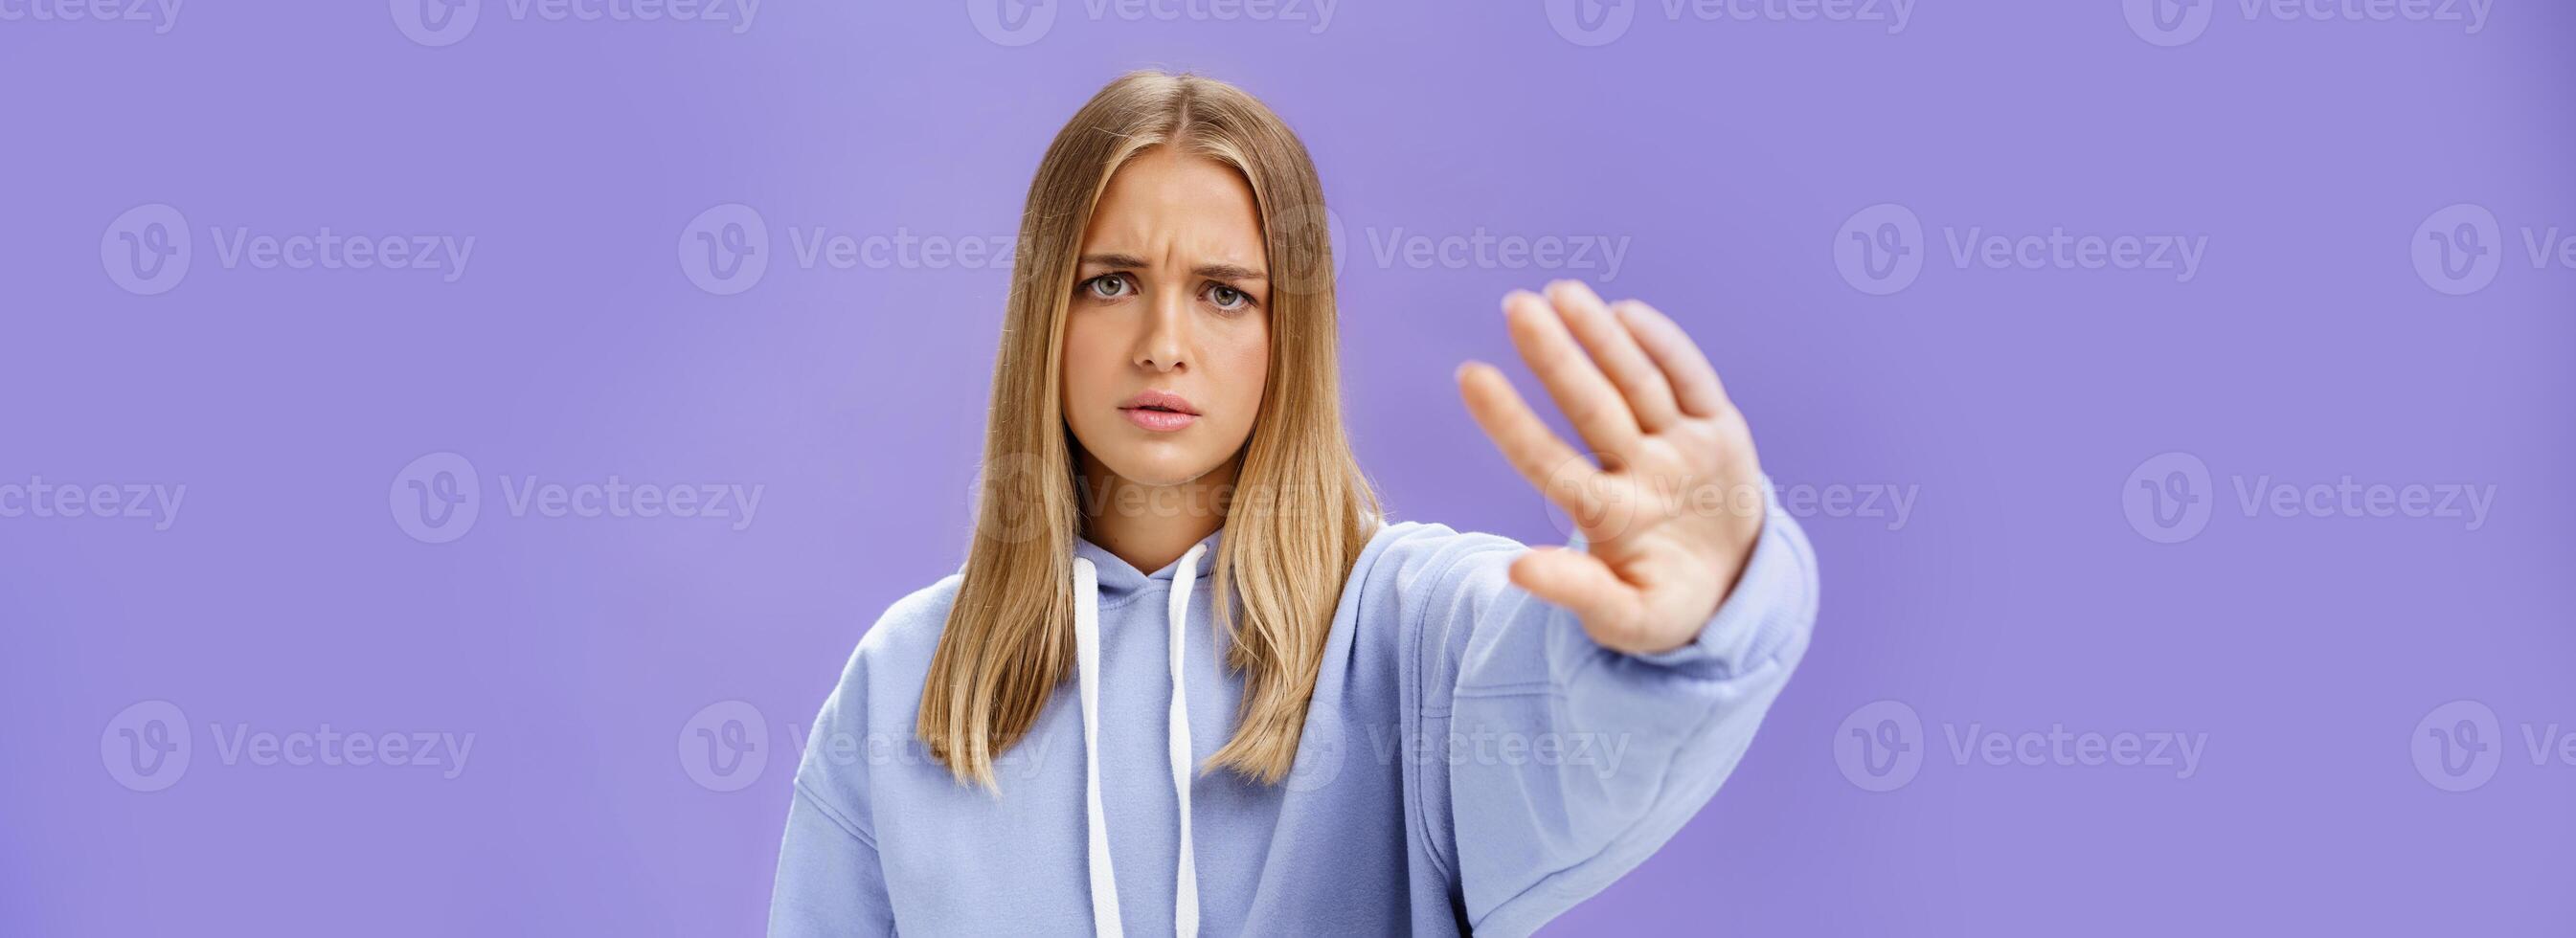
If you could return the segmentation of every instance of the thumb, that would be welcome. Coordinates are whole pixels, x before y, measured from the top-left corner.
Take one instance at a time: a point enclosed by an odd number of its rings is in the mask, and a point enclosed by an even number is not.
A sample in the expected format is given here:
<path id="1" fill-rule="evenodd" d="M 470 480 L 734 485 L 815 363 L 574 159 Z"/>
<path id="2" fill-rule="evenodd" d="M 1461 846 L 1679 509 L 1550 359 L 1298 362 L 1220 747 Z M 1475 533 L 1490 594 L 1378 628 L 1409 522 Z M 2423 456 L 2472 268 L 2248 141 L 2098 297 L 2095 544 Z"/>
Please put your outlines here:
<path id="1" fill-rule="evenodd" d="M 1619 578 L 1609 566 L 1586 551 L 1569 548 L 1547 547 L 1532 549 L 1515 560 L 1508 571 L 1512 582 L 1540 599 L 1575 614 L 1597 643 L 1623 651 L 1634 642 L 1642 615 L 1642 601 L 1637 589 Z"/>

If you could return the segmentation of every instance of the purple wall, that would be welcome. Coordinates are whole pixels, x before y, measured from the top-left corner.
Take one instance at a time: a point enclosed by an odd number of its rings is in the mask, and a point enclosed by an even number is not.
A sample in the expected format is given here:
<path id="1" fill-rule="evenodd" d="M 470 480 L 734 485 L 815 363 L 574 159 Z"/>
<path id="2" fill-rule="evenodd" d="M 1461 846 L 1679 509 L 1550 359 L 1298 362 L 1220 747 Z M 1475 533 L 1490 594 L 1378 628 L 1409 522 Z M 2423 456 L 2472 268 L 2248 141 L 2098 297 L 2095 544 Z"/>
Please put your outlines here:
<path id="1" fill-rule="evenodd" d="M 1555 523 L 1468 422 L 1450 384 L 1458 360 L 1509 355 L 1495 300 L 1506 289 L 1577 275 L 1675 312 L 1716 359 L 1822 554 L 1827 595 L 1809 659 L 1731 784 L 1663 853 L 1557 928 L 1947 934 L 2565 932 L 2576 830 L 2568 350 L 2576 332 L 2576 133 L 2566 99 L 2576 8 L 2538 1 L 2159 7 L 2137 2 L 1366 3 L 1058 0 L 1012 25 L 983 4 L 724 3 L 645 21 L 627 1 L 590 20 L 542 3 L 195 4 L 103 22 L 57 0 L 0 0 L 0 660 L 0 933 L 744 934 L 762 923 L 795 743 L 855 639 L 885 604 L 956 566 L 1005 276 L 996 260 L 1048 135 L 1095 87 L 1131 66 L 1188 67 L 1244 84 L 1286 114 L 1318 156 L 1340 225 L 1350 404 L 1361 454 L 1399 516 L 1552 540 Z"/>

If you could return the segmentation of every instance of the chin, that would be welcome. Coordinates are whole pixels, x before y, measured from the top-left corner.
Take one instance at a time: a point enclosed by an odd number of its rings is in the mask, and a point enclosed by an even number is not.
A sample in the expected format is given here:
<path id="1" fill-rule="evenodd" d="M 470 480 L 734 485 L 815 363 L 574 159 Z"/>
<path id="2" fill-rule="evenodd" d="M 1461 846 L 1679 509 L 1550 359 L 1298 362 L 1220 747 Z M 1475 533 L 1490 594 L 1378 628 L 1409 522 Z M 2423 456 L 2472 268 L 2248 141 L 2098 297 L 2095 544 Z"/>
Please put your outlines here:
<path id="1" fill-rule="evenodd" d="M 1223 459 L 1195 453 L 1174 452 L 1175 447 L 1148 446 L 1117 453 L 1094 453 L 1109 470 L 1132 483 L 1148 486 L 1178 486 L 1197 480 L 1222 465 Z"/>

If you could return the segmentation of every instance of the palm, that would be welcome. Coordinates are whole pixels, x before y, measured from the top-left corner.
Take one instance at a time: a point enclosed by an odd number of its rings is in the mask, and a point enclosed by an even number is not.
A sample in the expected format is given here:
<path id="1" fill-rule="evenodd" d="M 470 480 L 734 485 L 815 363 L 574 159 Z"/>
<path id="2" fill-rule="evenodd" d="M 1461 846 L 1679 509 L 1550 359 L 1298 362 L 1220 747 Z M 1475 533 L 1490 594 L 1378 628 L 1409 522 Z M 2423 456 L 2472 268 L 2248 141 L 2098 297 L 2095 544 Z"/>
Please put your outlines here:
<path id="1" fill-rule="evenodd" d="M 1590 459 L 1549 430 L 1496 368 L 1475 362 L 1459 369 L 1460 388 L 1475 419 L 1517 471 L 1574 519 L 1587 550 L 1538 549 L 1514 561 L 1512 581 L 1538 597 L 1574 612 L 1596 642 L 1615 650 L 1648 654 L 1688 643 L 1728 593 L 1750 554 L 1764 517 L 1759 471 L 1748 429 L 1702 352 L 1672 320 L 1640 302 L 1607 305 L 1581 282 L 1562 281 L 1550 286 L 1546 297 L 1516 290 L 1504 303 L 1515 345 L 1594 453 Z"/>

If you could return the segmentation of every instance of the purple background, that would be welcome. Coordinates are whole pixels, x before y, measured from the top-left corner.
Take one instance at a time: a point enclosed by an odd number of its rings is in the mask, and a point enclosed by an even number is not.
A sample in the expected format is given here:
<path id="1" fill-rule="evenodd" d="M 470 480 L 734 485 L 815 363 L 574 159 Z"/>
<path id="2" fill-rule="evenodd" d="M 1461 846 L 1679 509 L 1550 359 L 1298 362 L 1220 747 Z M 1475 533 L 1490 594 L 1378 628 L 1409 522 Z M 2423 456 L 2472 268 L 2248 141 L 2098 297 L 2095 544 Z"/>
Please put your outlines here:
<path id="1" fill-rule="evenodd" d="M 1669 17 L 1654 0 L 1607 46 L 1570 42 L 1539 3 L 1340 3 L 1328 28 L 1191 13 L 1134 21 L 1064 0 L 1034 43 L 990 42 L 962 4 L 764 4 L 747 32 L 708 22 L 551 21 L 487 0 L 463 41 L 432 48 L 408 39 L 384 4 L 186 4 L 165 35 L 146 23 L 1 20 L 0 481 L 186 485 L 167 531 L 148 519 L 0 515 L 1 933 L 742 934 L 762 925 L 794 744 L 863 628 L 891 601 L 957 566 L 1005 277 L 1000 267 L 799 268 L 788 232 L 1007 236 L 1044 142 L 1092 90 L 1127 67 L 1196 68 L 1262 95 L 1303 133 L 1341 221 L 1348 400 L 1361 457 L 1398 515 L 1549 541 L 1551 518 L 1463 415 L 1449 376 L 1460 359 L 1508 357 L 1496 297 L 1576 270 L 1377 262 L 1370 240 L 1417 234 L 1631 238 L 1610 294 L 1644 297 L 1681 317 L 1721 366 L 1781 484 L 1916 492 L 1908 519 L 1809 511 L 1827 594 L 1808 660 L 1730 785 L 1655 859 L 1554 927 L 1935 934 L 2327 931 L 2564 933 L 2576 908 L 2576 764 L 2527 756 L 2524 733 L 2576 733 L 2566 361 L 2576 270 L 2525 258 L 2522 230 L 2576 232 L 2567 4 L 2503 0 L 2487 24 L 2286 20 L 2223 1 L 2193 42 L 2144 42 L 2116 0 L 1921 4 L 1906 24 Z M 224 266 L 209 229 L 476 236 L 465 273 Z M 1945 233 L 2205 234 L 2199 272 L 1958 267 L 1943 237 Z M 210 728 L 476 733 L 465 768 L 225 764 Z M 510 515 L 500 479 L 588 482 L 763 486 L 755 520 Z M 2495 486 L 2484 521 L 2245 514 L 2234 481 L 2336 482 Z M 1949 733 L 2205 733 L 2198 768 L 1955 760 Z M 1879 202 L 1903 203 L 1926 229 L 1920 278 L 1893 296 L 1865 295 L 1837 273 L 1838 225 Z M 112 219 L 147 202 L 178 207 L 195 238 L 190 272 L 161 296 L 122 291 L 100 249 Z M 693 216 L 736 201 L 766 218 L 772 264 L 738 296 L 694 287 L 674 251 Z M 398 471 L 433 452 L 461 453 L 479 472 L 480 519 L 453 543 L 414 540 L 388 511 Z M 2408 259 L 2428 214 L 2467 201 L 2501 220 L 2501 271 L 2469 296 L 2436 293 Z M 2169 450 L 2205 460 L 2214 514 L 2197 538 L 2158 544 L 2123 515 L 2134 468 Z M 735 699 L 762 715 L 767 769 L 738 792 L 694 782 L 683 744 L 701 707 Z M 184 710 L 192 762 L 167 790 L 129 791 L 109 753 L 120 710 L 161 699 Z M 2434 707 L 2466 698 L 2496 714 L 2491 781 L 2450 793 L 2410 756 Z M 1919 775 L 1880 793 L 1836 758 L 1848 715 L 1881 699 L 1919 713 Z"/>

